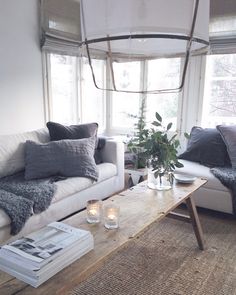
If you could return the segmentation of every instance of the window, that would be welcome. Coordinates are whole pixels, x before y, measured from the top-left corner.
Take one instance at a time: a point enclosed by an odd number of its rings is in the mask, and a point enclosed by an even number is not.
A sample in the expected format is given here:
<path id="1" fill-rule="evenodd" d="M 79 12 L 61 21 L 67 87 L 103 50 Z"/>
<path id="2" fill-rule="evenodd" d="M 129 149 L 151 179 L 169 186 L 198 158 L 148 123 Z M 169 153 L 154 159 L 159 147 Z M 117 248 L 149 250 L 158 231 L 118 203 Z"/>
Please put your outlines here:
<path id="1" fill-rule="evenodd" d="M 223 123 L 230 124 L 235 121 L 235 92 L 236 84 L 235 80 L 236 26 L 236 13 L 234 1 L 229 1 L 228 5 L 222 9 L 221 1 L 213 1 L 211 9 L 210 27 L 210 39 L 212 56 L 207 57 L 205 81 L 205 90 L 201 89 L 204 83 L 201 79 L 205 58 L 192 57 L 188 67 L 188 74 L 183 93 L 150 95 L 132 94 L 97 90 L 93 84 L 89 67 L 87 60 L 77 57 L 80 42 L 79 10 L 79 2 L 72 0 L 62 1 L 63 5 L 57 0 L 42 1 L 42 30 L 43 34 L 42 43 L 42 48 L 47 57 L 47 86 L 49 101 L 49 119 L 66 124 L 82 123 L 92 121 L 97 121 L 101 127 L 112 135 L 121 133 L 126 134 L 131 133 L 140 109 L 142 98 L 146 103 L 146 118 L 148 122 L 152 122 L 156 111 L 163 117 L 164 122 L 173 122 L 173 128 L 181 131 L 190 130 L 195 125 L 213 126 Z M 120 85 L 116 85 L 126 90 L 132 90 L 136 88 L 147 90 L 166 88 L 166 84 L 171 88 L 179 87 L 180 72 L 182 68 L 182 60 L 178 58 L 173 58 L 136 62 L 138 61 L 121 62 L 115 61 L 115 75 L 119 76 Z M 106 84 L 108 89 L 110 81 L 106 69 L 106 61 L 100 60 L 92 60 L 99 86 Z M 59 54 L 51 54 L 47 52 L 53 52 Z M 66 1 L 66 10 L 63 6 Z"/>
<path id="2" fill-rule="evenodd" d="M 122 129 L 127 128 L 132 128 L 139 113 L 139 105 L 140 95 L 135 93 L 113 92 L 111 94 L 112 98 L 111 109 L 111 128 L 114 129 L 118 128 Z M 125 62 L 121 63 L 114 63 L 114 72 L 116 76 L 116 81 L 119 81 L 119 85 L 116 86 L 123 90 L 140 89 L 140 62 Z"/>
<path id="3" fill-rule="evenodd" d="M 127 133 L 131 132 L 137 120 L 142 99 L 146 99 L 146 119 L 147 123 L 151 123 L 155 118 L 155 112 L 158 112 L 163 118 L 165 123 L 173 122 L 172 130 L 176 130 L 177 126 L 177 117 L 179 102 L 179 93 L 165 94 L 134 94 L 118 92 L 112 92 L 112 130 L 116 129 Z M 145 89 L 149 90 L 167 88 L 178 88 L 180 81 L 181 58 L 172 58 L 170 59 L 162 59 L 140 62 L 131 62 L 117 63 L 116 67 L 114 67 L 114 71 L 117 77 L 117 80 L 121 81 L 119 87 L 129 90 L 136 89 Z"/>
<path id="4" fill-rule="evenodd" d="M 50 84 L 51 88 L 50 99 L 50 119 L 54 121 L 59 122 L 63 124 L 73 124 L 77 122 L 77 112 L 76 89 L 76 74 L 75 76 L 76 68 L 76 57 L 58 55 L 56 54 L 50 54 Z"/>
<path id="5" fill-rule="evenodd" d="M 75 57 L 57 54 L 47 53 L 48 71 L 47 75 L 48 79 L 49 99 L 49 119 L 66 125 L 91 122 L 99 122 L 99 133 L 104 131 L 112 135 L 119 134 L 129 134 L 133 133 L 135 124 L 139 115 L 142 99 L 146 100 L 146 121 L 151 123 L 154 119 L 155 112 L 160 113 L 166 123 L 173 122 L 173 130 L 177 129 L 177 116 L 179 105 L 179 94 L 148 94 L 132 93 L 105 91 L 96 88 L 94 85 L 89 64 L 87 58 Z M 167 87 L 174 88 L 178 86 L 180 77 L 181 58 L 175 58 L 173 59 L 163 59 L 138 62 L 140 61 L 118 62 L 114 63 L 114 73 L 119 84 L 117 88 L 130 91 L 140 89 L 153 89 Z M 92 59 L 93 67 L 99 87 L 105 87 L 109 80 L 106 79 L 106 61 L 99 59 Z"/>
<path id="6" fill-rule="evenodd" d="M 80 65 L 81 72 L 81 76 L 79 81 L 80 101 L 81 105 L 80 112 L 81 121 L 84 123 L 89 122 L 98 122 L 100 130 L 104 130 L 106 121 L 105 118 L 105 92 L 96 88 L 94 85 L 89 64 L 88 59 L 84 58 L 80 60 L 81 66 Z M 105 87 L 106 78 L 106 74 L 105 61 L 103 60 L 93 60 L 93 67 L 96 74 L 96 78 L 98 82 L 99 87 Z"/>
<path id="7" fill-rule="evenodd" d="M 50 120 L 69 125 L 72 124 L 92 122 L 98 122 L 100 131 L 104 130 L 105 126 L 105 96 L 104 91 L 99 90 L 93 85 L 92 77 L 87 59 L 55 54 L 48 54 L 49 71 L 48 76 L 48 82 L 50 91 L 49 95 L 50 115 Z M 93 60 L 93 65 L 100 83 L 102 84 L 106 82 L 105 75 L 105 60 Z"/>
<path id="8" fill-rule="evenodd" d="M 202 125 L 206 127 L 213 127 L 219 124 L 235 124 L 236 118 L 236 54 L 220 54 L 216 55 L 212 55 L 207 57 L 206 67 L 205 82 L 203 103 L 202 120 Z"/>
<path id="9" fill-rule="evenodd" d="M 175 88 L 179 87 L 180 80 L 181 58 L 172 58 L 170 59 L 165 59 L 153 60 L 148 62 L 148 74 L 147 78 L 148 86 L 147 84 L 148 89 Z M 170 122 L 174 123 L 173 124 L 172 129 L 175 130 L 177 129 L 177 117 L 179 101 L 179 93 L 172 93 L 168 94 L 160 94 L 156 95 L 152 94 L 147 95 L 147 122 L 152 122 L 155 118 L 155 112 L 158 112 L 162 117 L 164 121 L 164 125 Z M 161 69 L 158 72 L 157 69 Z"/>

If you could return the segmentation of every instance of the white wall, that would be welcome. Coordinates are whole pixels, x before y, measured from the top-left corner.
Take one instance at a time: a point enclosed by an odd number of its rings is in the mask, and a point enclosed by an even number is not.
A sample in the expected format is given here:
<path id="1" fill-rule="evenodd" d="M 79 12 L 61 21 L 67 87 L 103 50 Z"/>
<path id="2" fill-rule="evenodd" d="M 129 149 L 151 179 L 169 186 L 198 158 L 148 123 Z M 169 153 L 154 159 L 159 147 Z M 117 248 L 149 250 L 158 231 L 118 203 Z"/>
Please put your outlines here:
<path id="1" fill-rule="evenodd" d="M 22 132 L 39 128 L 44 127 L 44 107 L 43 92 L 42 59 L 39 42 L 39 0 L 0 0 L 0 134 L 5 134 Z"/>

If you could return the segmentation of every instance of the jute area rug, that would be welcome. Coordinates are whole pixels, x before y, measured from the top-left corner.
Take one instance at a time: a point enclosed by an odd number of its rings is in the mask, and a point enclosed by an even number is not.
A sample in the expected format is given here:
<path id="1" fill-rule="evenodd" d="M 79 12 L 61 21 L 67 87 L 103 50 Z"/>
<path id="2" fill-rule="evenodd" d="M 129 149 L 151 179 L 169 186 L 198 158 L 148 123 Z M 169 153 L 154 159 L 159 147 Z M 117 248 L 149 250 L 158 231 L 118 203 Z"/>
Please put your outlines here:
<path id="1" fill-rule="evenodd" d="M 207 245 L 207 249 L 204 251 L 199 250 L 190 224 L 168 218 L 163 219 L 161 222 L 155 224 L 146 232 L 108 260 L 104 266 L 75 288 L 70 294 L 77 295 L 149 295 L 153 294 L 178 295 L 197 295 L 201 294 L 212 295 L 232 295 L 236 294 L 236 220 L 230 218 L 219 216 L 214 216 L 201 212 L 200 217 Z"/>

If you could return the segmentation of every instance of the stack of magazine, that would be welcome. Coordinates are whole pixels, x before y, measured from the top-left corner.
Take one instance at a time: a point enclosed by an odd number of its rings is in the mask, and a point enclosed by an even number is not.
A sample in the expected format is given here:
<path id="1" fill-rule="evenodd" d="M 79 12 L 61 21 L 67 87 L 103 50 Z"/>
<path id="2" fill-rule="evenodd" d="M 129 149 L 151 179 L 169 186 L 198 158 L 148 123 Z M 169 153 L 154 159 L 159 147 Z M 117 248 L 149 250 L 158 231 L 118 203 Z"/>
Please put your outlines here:
<path id="1" fill-rule="evenodd" d="M 1 247 L 0 252 L 0 269 L 33 286 L 33 287 L 37 287 L 61 270 L 88 252 L 94 248 L 94 242 L 92 234 L 90 232 L 76 228 L 60 222 L 53 222 L 42 229 Z"/>

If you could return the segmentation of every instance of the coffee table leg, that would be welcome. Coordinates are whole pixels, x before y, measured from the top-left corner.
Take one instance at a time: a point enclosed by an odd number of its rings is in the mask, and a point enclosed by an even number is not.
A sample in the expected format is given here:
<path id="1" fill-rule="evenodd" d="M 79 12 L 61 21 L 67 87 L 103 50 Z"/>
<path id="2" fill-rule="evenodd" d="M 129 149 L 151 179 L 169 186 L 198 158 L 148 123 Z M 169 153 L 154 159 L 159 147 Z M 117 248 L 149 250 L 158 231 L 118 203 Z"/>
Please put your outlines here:
<path id="1" fill-rule="evenodd" d="M 197 211 L 195 204 L 193 200 L 190 195 L 190 197 L 186 199 L 186 203 L 189 213 L 191 221 L 194 231 L 200 250 L 204 250 L 205 247 L 204 242 L 203 233 L 201 225 L 199 219 Z"/>

